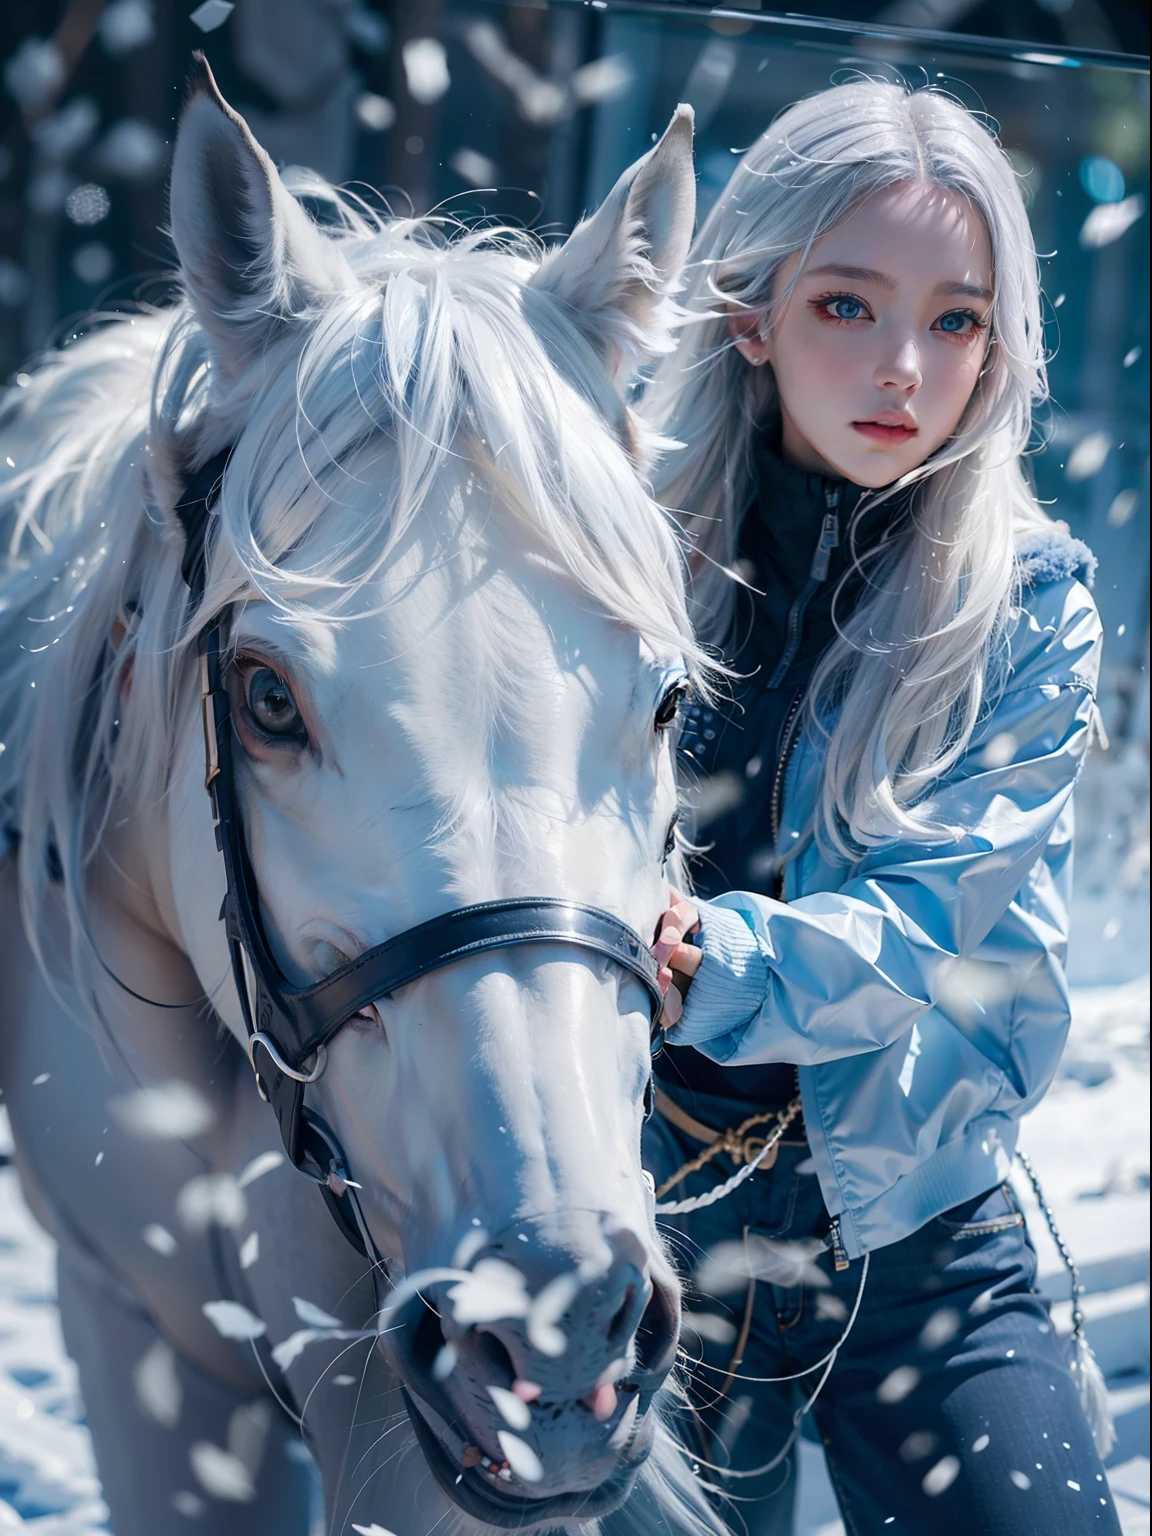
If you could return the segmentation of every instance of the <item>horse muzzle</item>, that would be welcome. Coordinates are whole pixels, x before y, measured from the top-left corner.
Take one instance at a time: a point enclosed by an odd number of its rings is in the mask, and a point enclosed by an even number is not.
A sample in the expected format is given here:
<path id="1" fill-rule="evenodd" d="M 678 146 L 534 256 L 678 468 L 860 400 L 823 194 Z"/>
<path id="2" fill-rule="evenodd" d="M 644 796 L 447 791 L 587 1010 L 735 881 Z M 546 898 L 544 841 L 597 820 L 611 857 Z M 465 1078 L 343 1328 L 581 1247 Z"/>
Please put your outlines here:
<path id="1" fill-rule="evenodd" d="M 653 1283 L 624 1255 L 583 1287 L 561 1319 L 567 1343 L 561 1353 L 540 1352 L 520 1319 L 461 1326 L 429 1296 L 415 1297 L 401 1310 L 381 1342 L 404 1385 L 406 1407 L 428 1464 L 444 1492 L 463 1510 L 497 1528 L 518 1528 L 575 1516 L 588 1520 L 609 1515 L 627 1500 L 652 1446 L 655 1423 L 650 1408 L 674 1361 L 679 1332 L 679 1295 L 674 1283 Z"/>

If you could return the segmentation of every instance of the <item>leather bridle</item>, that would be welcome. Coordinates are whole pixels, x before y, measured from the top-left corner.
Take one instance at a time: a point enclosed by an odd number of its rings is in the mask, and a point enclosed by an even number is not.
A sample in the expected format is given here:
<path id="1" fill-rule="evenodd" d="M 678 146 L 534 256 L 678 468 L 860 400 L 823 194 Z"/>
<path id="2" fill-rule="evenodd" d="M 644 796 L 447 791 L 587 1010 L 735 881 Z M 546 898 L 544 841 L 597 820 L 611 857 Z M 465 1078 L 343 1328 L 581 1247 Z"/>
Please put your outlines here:
<path id="1" fill-rule="evenodd" d="M 342 1232 L 359 1252 L 380 1261 L 352 1188 L 348 1161 L 332 1128 L 304 1102 L 305 1088 L 324 1072 L 326 1046 L 357 1012 L 401 987 L 469 956 L 522 944 L 562 943 L 606 958 L 644 984 L 650 1002 L 652 1056 L 658 1054 L 664 1039 L 658 1021 L 662 1004 L 654 957 L 636 932 L 607 910 L 554 898 L 513 898 L 457 908 L 398 934 L 306 988 L 292 987 L 273 957 L 260 916 L 259 890 L 248 852 L 235 785 L 231 712 L 221 649 L 226 614 L 220 614 L 201 633 L 198 639 L 206 762 L 205 784 L 212 803 L 216 842 L 224 862 L 228 890 L 222 908 L 233 974 L 248 1034 L 248 1052 L 259 1092 L 275 1112 L 286 1153 L 294 1166 L 317 1182 Z M 182 572 L 194 604 L 202 598 L 206 575 L 210 516 L 231 450 L 217 454 L 196 474 L 175 509 L 186 533 Z M 645 1111 L 651 1112 L 651 1082 L 649 1078 Z"/>

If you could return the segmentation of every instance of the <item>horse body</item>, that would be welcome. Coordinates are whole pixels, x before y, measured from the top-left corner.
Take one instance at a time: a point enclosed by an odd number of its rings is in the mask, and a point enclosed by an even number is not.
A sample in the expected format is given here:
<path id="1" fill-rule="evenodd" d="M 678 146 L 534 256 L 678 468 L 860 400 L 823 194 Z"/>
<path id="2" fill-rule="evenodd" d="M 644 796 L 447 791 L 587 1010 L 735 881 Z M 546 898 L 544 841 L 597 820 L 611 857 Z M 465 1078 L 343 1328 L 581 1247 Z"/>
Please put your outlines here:
<path id="1" fill-rule="evenodd" d="M 184 115 L 173 170 L 173 228 L 189 304 L 105 327 L 48 362 L 7 410 L 9 565 L 0 594 L 0 804 L 22 845 L 0 868 L 4 986 L 0 1065 L 30 1199 L 61 1241 L 61 1300 L 118 1536 L 165 1530 L 210 1514 L 214 1533 L 306 1530 L 301 1468 L 282 1456 L 297 1418 L 322 1474 L 330 1530 L 354 1520 L 413 1536 L 455 1511 L 468 1529 L 660 1518 L 689 1533 L 710 1520 L 673 1457 L 632 1491 L 658 1426 L 647 1406 L 671 1366 L 678 1330 L 678 1286 L 656 1233 L 638 1145 L 649 1053 L 647 1003 L 639 982 L 589 953 L 546 943 L 472 956 L 379 1000 L 343 1027 L 308 1095 L 347 1148 L 365 1222 L 390 1274 L 373 1273 L 332 1224 L 314 1186 L 276 1159 L 276 1129 L 241 1050 L 247 1036 L 219 915 L 225 886 L 205 789 L 193 641 L 205 622 L 225 614 L 239 795 L 267 933 L 283 974 L 303 985 L 417 923 L 468 903 L 541 894 L 605 907 L 645 933 L 663 908 L 675 797 L 665 709 L 693 657 L 673 539 L 637 478 L 633 425 L 613 380 L 630 359 L 664 345 L 663 288 L 675 279 L 691 228 L 690 128 L 683 117 L 561 250 L 542 261 L 473 237 L 436 245 L 419 226 L 345 220 L 333 237 L 314 227 L 204 73 Z M 231 444 L 199 609 L 184 588 L 173 505 L 194 463 Z M 423 1299 L 379 1313 L 403 1276 Z M 410 1413 L 423 1451 L 395 1455 Z"/>

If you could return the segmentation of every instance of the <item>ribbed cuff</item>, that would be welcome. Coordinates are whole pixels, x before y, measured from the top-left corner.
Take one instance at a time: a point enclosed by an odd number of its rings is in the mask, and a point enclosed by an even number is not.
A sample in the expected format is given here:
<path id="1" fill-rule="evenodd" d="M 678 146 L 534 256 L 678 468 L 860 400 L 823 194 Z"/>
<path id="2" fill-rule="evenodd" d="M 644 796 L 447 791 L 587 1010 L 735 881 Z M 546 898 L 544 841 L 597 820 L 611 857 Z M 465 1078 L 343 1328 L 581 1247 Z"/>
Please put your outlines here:
<path id="1" fill-rule="evenodd" d="M 761 1011 L 769 983 L 768 967 L 752 930 L 737 911 L 703 902 L 699 906 L 703 958 L 689 988 L 681 1021 L 667 1032 L 669 1045 L 700 1045 L 742 1029 Z"/>

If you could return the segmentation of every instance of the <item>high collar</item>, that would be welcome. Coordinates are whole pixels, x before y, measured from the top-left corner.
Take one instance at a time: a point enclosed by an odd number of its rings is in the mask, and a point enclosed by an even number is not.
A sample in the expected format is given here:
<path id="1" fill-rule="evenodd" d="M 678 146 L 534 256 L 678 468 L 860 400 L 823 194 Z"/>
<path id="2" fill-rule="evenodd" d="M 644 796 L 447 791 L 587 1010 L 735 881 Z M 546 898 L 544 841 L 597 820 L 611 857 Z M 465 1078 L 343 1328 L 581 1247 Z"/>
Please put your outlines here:
<path id="1" fill-rule="evenodd" d="M 788 463 L 782 454 L 780 425 L 775 425 L 757 432 L 753 445 L 753 466 L 758 487 L 773 498 L 799 503 L 823 504 L 829 490 L 838 490 L 843 494 L 850 489 L 859 497 L 864 492 L 841 477 L 824 475 L 800 469 Z"/>
<path id="2" fill-rule="evenodd" d="M 803 470 L 787 463 L 781 454 L 778 427 L 758 432 L 752 449 L 755 495 L 746 520 L 759 526 L 747 529 L 756 542 L 765 537 L 776 559 L 784 563 L 790 583 L 806 579 L 823 522 L 830 509 L 837 512 L 841 536 L 840 557 L 831 563 L 841 572 L 848 559 L 847 536 L 861 500 L 870 492 L 848 480 Z M 873 546 L 895 525 L 907 503 L 906 493 L 865 510 L 853 527 L 852 538 L 857 553 Z"/>

